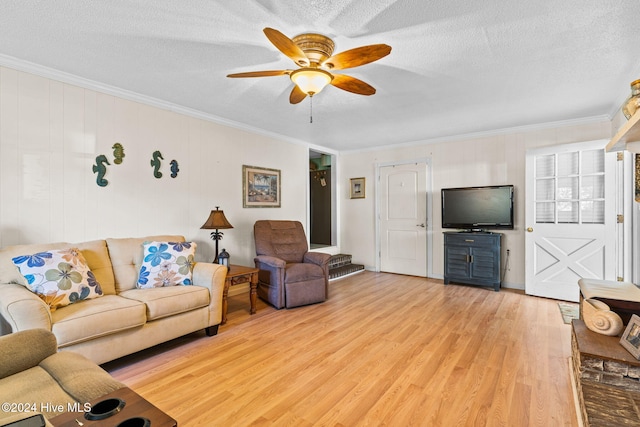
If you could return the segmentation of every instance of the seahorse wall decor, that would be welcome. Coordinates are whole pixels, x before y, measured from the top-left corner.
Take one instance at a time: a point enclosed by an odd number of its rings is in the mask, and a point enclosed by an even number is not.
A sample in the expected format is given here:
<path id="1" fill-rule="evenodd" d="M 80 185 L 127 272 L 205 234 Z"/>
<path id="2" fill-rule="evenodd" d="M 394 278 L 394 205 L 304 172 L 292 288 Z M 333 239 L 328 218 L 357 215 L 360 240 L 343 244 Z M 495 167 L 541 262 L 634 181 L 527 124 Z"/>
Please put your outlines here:
<path id="1" fill-rule="evenodd" d="M 170 166 L 171 172 L 171 178 L 176 178 L 178 174 L 179 170 L 179 166 L 177 160 L 176 161 L 175 159 L 170 162 L 171 168 Z"/>
<path id="2" fill-rule="evenodd" d="M 108 180 L 104 179 L 106 172 L 106 165 L 110 165 L 110 164 L 105 155 L 98 155 L 96 158 L 96 164 L 92 168 L 93 172 L 97 174 L 96 181 L 98 186 L 103 187 L 108 186 Z"/>
<path id="3" fill-rule="evenodd" d="M 117 165 L 121 164 L 125 155 L 123 146 L 119 143 L 115 143 L 112 148 L 113 150 L 114 160 L 114 164 L 118 164 Z"/>
<path id="4" fill-rule="evenodd" d="M 161 163 L 160 160 L 164 160 L 160 151 L 155 151 L 152 155 L 152 159 L 150 162 L 151 165 L 154 169 L 154 177 L 158 179 L 162 178 L 162 172 L 160 172 Z"/>

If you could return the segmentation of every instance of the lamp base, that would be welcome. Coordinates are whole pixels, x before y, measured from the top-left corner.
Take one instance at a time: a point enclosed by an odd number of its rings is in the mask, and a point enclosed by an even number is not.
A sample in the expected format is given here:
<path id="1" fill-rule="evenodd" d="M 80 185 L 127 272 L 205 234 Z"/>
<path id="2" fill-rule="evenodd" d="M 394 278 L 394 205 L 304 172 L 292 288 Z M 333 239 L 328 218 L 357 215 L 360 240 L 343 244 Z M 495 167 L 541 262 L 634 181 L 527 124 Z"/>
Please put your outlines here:
<path id="1" fill-rule="evenodd" d="M 216 264 L 218 263 L 219 247 L 219 240 L 221 240 L 223 235 L 223 233 L 218 231 L 218 229 L 216 229 L 216 231 L 211 233 L 211 237 L 215 242 L 215 256 L 213 261 L 211 262 Z"/>

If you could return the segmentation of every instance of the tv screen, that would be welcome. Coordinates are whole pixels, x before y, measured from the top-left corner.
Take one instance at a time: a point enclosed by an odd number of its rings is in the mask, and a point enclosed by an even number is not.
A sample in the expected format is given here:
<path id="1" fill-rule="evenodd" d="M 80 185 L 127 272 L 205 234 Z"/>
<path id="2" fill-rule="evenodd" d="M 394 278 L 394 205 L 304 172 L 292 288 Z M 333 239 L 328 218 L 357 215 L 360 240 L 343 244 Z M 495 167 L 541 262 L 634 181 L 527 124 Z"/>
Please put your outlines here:
<path id="1" fill-rule="evenodd" d="M 513 185 L 472 187 L 458 188 L 441 189 L 442 203 L 442 228 L 450 228 L 474 230 L 495 229 L 514 229 L 513 210 L 513 195 L 514 189 Z"/>

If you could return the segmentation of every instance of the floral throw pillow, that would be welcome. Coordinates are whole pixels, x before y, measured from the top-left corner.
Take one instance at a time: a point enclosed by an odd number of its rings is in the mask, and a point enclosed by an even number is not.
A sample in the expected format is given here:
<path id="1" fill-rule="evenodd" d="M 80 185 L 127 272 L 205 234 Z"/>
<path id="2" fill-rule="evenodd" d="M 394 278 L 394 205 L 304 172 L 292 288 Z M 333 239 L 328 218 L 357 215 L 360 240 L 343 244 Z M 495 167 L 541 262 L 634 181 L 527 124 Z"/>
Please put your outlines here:
<path id="1" fill-rule="evenodd" d="M 49 306 L 51 310 L 84 300 L 102 296 L 103 292 L 93 273 L 91 272 L 81 251 L 75 247 L 65 250 L 55 250 L 20 256 L 11 259 L 24 277 L 30 290 L 35 293 Z"/>
<path id="2" fill-rule="evenodd" d="M 196 247 L 196 242 L 145 242 L 143 245 L 143 261 L 139 273 L 138 280 L 136 286 L 139 288 L 149 288 L 180 285 L 192 285 L 192 274 L 195 263 L 194 259 Z"/>

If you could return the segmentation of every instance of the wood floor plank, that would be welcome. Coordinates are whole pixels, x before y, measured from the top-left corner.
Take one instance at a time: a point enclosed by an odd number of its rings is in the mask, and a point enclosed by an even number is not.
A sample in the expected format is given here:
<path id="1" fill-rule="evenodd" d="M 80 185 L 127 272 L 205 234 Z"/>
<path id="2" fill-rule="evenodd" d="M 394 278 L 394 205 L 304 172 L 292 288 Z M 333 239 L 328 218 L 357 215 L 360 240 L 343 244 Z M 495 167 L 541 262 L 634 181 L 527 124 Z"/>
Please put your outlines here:
<path id="1" fill-rule="evenodd" d="M 326 303 L 292 309 L 276 310 L 259 299 L 257 313 L 250 316 L 247 294 L 229 298 L 228 321 L 213 338 L 197 332 L 104 365 L 110 373 L 175 418 L 181 426 L 396 426 L 577 426 L 567 360 L 570 355 L 570 326 L 563 323 L 556 301 L 527 296 L 519 292 L 452 284 L 444 286 L 441 281 L 393 274 L 365 272 L 330 283 L 330 298 Z"/>

